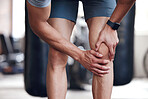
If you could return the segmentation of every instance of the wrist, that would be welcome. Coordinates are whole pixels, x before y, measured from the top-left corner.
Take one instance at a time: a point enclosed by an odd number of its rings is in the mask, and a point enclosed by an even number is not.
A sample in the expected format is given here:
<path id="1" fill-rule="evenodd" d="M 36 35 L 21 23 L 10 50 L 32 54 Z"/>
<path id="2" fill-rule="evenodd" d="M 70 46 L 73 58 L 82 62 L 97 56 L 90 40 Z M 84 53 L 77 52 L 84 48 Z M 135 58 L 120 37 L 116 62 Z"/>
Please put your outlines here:
<path id="1" fill-rule="evenodd" d="M 115 31 L 117 30 L 113 30 L 107 23 L 104 28 L 104 30 L 111 31 Z"/>
<path id="2" fill-rule="evenodd" d="M 106 24 L 114 30 L 116 30 L 120 27 L 120 23 L 114 22 L 110 20 L 108 20 Z"/>
<path id="3" fill-rule="evenodd" d="M 75 60 L 79 62 L 81 59 L 82 54 L 83 56 L 83 51 L 79 49 L 75 54 L 73 57 L 74 59 Z"/>

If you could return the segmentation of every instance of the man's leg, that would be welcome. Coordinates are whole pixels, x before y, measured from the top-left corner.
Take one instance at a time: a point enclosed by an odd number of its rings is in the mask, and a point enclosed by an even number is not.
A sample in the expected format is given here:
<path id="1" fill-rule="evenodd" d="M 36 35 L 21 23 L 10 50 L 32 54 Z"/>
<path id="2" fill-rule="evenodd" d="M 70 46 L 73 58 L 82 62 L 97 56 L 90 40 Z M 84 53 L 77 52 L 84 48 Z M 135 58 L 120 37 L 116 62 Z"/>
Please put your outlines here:
<path id="1" fill-rule="evenodd" d="M 67 79 L 65 67 L 67 62 L 67 55 L 64 54 L 58 51 L 51 47 L 50 48 L 48 60 L 47 70 L 46 83 L 47 89 L 48 99 L 65 99 L 67 88 Z M 69 40 L 70 40 L 70 36 L 72 32 L 73 26 L 74 28 L 74 23 L 70 21 L 65 19 L 56 18 L 52 18 L 48 21 L 53 27 L 54 28 L 60 33 L 62 33 L 63 37 L 64 37 Z"/>
<path id="2" fill-rule="evenodd" d="M 113 84 L 113 62 L 111 62 L 106 65 L 107 66 L 111 67 L 109 74 L 106 74 L 102 77 L 98 77 L 100 76 L 93 75 L 93 80 L 92 84 L 93 98 L 96 99 L 110 99 L 111 97 L 112 88 Z M 99 35 L 99 32 L 102 30 L 108 19 L 107 17 L 95 17 L 88 19 L 87 22 L 89 30 L 89 41 L 91 49 L 94 49 L 95 51 L 95 45 Z M 99 50 L 99 52 L 103 54 L 104 55 L 103 58 L 105 59 L 109 59 L 108 54 L 109 56 L 108 48 L 103 42 Z"/>

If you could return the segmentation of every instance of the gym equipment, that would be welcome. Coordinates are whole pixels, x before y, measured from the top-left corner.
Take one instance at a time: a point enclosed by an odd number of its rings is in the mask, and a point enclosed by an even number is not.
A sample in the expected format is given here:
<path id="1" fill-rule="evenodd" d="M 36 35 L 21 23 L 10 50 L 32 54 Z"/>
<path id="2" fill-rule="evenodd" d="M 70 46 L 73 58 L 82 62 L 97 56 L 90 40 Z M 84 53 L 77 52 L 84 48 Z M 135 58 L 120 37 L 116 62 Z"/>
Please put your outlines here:
<path id="1" fill-rule="evenodd" d="M 25 36 L 25 67 L 24 76 L 25 86 L 25 90 L 31 95 L 36 96 L 45 97 L 47 96 L 46 91 L 46 70 L 48 59 L 48 54 L 49 46 L 43 41 L 33 33 L 29 25 L 27 10 L 27 8 L 25 8 L 26 13 L 25 22 L 25 29 L 26 27 Z"/>
<path id="2" fill-rule="evenodd" d="M 120 41 L 116 49 L 116 53 L 114 63 L 114 85 L 123 85 L 128 83 L 132 80 L 133 76 L 133 55 L 134 51 L 133 53 L 134 39 L 134 28 L 135 12 L 135 4 L 132 8 L 124 18 L 118 31 L 119 39 Z"/>
<path id="3" fill-rule="evenodd" d="M 4 74 L 11 74 L 22 73 L 24 69 L 23 70 L 23 66 L 24 54 L 23 53 L 19 51 L 19 48 L 17 52 L 14 50 L 14 46 L 11 44 L 14 44 L 13 39 L 14 38 L 3 36 L 5 35 L 0 35 L 1 46 L 0 61 L 0 71 Z"/>

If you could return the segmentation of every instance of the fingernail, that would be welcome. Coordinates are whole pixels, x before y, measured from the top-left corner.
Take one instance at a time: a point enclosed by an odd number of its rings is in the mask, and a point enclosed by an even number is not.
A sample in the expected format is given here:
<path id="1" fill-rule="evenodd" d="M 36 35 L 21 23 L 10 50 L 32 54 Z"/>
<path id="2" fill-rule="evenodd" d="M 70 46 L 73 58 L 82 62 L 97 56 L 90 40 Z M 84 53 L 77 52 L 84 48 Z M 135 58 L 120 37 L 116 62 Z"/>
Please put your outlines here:
<path id="1" fill-rule="evenodd" d="M 104 55 L 100 54 L 99 53 L 99 57 L 102 57 Z"/>

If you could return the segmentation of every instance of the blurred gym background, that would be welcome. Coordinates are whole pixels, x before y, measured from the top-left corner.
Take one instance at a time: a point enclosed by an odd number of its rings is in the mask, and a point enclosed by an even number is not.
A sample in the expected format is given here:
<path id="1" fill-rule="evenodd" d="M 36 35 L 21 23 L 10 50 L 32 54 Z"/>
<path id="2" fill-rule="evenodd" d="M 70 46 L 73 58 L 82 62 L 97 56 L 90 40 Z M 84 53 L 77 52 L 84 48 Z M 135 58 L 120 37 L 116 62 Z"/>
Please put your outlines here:
<path id="1" fill-rule="evenodd" d="M 46 95 L 45 76 L 46 72 L 47 56 L 48 50 L 50 47 L 43 41 L 34 35 L 28 24 L 27 9 L 25 9 L 25 0 L 0 0 L 0 99 L 47 99 Z M 129 99 L 148 99 L 148 24 L 148 0 L 137 0 L 135 5 L 122 21 L 121 26 L 118 31 L 120 40 L 120 42 L 118 46 L 114 64 L 116 65 L 114 69 L 115 73 L 114 85 L 112 95 L 112 99 L 122 99 L 120 98 Z M 83 66 L 69 57 L 66 69 L 67 69 L 68 88 L 67 97 L 66 99 L 92 99 L 91 88 L 91 80 L 92 74 L 86 70 Z M 78 46 L 80 49 L 85 50 L 89 49 L 88 40 L 88 31 L 87 26 L 84 20 L 83 13 L 83 8 L 81 2 L 80 2 L 78 18 L 77 23 L 74 29 L 73 34 L 71 38 L 71 42 Z"/>

